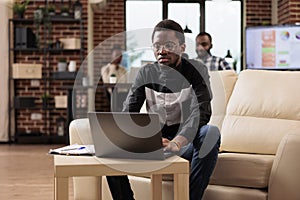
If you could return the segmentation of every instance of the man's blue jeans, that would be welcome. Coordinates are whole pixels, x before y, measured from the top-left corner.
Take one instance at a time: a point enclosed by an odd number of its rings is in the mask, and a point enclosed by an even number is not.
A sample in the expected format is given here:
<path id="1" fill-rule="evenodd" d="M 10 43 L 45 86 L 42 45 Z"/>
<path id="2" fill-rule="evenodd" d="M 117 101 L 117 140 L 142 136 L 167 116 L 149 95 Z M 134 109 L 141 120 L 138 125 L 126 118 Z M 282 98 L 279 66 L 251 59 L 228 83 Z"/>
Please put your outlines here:
<path id="1" fill-rule="evenodd" d="M 220 144 L 220 133 L 217 127 L 208 125 L 204 125 L 201 129 L 197 140 L 183 148 L 181 151 L 182 153 L 181 157 L 182 157 L 190 161 L 191 165 L 190 176 L 190 200 L 201 200 L 204 192 L 209 182 L 209 180 L 214 168 L 218 157 L 218 153 Z M 134 195 L 131 189 L 129 181 L 127 176 L 107 176 L 108 184 L 114 200 L 134 200 Z"/>

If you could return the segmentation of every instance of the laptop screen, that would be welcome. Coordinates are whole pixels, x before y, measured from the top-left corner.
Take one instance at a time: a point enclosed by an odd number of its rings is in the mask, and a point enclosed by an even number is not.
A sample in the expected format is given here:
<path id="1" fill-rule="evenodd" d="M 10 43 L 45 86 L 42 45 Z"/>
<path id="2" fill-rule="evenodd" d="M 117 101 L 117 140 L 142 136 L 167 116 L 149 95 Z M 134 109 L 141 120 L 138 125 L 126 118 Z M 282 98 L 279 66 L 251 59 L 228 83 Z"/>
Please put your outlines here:
<path id="1" fill-rule="evenodd" d="M 163 159 L 162 143 L 161 126 L 159 122 L 159 117 L 157 114 L 141 113 L 108 112 L 90 112 L 88 114 L 95 147 L 96 155 L 102 157 L 137 158 L 151 158 L 155 157 L 159 159 Z"/>

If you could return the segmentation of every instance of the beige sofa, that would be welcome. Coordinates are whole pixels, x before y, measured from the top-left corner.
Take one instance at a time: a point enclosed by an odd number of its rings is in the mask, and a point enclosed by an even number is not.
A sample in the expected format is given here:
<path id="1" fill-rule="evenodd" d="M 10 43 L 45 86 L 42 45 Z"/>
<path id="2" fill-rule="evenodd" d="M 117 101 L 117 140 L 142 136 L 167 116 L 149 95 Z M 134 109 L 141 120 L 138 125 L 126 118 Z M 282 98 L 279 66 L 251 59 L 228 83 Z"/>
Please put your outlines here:
<path id="1" fill-rule="evenodd" d="M 221 131 L 221 151 L 209 185 L 205 192 L 203 200 L 285 200 L 300 200 L 300 125 L 300 72 L 266 71 L 246 70 L 237 75 L 232 71 L 220 71 L 211 73 L 211 82 L 214 98 L 212 104 L 213 113 L 210 123 L 218 126 Z M 99 199 L 99 178 L 86 177 L 82 178 L 74 178 L 74 195 L 77 200 Z M 70 143 L 91 144 L 92 142 L 89 126 L 87 119 L 76 119 L 70 125 Z M 150 199 L 150 184 L 148 178 L 129 176 L 137 200 L 144 199 Z M 173 200 L 172 187 L 172 180 L 163 180 L 163 200 Z M 103 200 L 111 199 L 105 179 L 104 178 Z"/>

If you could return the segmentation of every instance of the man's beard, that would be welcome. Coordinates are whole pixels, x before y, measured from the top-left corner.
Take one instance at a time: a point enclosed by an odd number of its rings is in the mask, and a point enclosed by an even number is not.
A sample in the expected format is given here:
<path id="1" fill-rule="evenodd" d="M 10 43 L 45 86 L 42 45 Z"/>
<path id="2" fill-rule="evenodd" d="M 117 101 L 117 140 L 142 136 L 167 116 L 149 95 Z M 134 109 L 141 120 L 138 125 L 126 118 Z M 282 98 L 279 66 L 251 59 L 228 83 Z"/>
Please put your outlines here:
<path id="1" fill-rule="evenodd" d="M 205 50 L 197 50 L 197 52 L 198 58 L 203 59 L 207 58 L 209 56 L 209 52 L 208 52 Z"/>

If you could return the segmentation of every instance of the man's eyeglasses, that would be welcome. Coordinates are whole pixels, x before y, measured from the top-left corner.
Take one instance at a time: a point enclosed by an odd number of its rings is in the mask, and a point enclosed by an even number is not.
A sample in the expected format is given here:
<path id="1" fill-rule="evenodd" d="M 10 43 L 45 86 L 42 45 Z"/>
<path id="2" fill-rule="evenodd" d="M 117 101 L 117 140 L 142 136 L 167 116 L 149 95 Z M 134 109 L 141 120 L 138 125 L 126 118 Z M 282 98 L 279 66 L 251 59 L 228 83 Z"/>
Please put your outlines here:
<path id="1" fill-rule="evenodd" d="M 153 50 L 156 51 L 162 50 L 162 48 L 163 48 L 168 51 L 174 51 L 175 49 L 175 48 L 179 45 L 173 42 L 168 42 L 164 44 L 154 43 L 152 46 Z"/>

